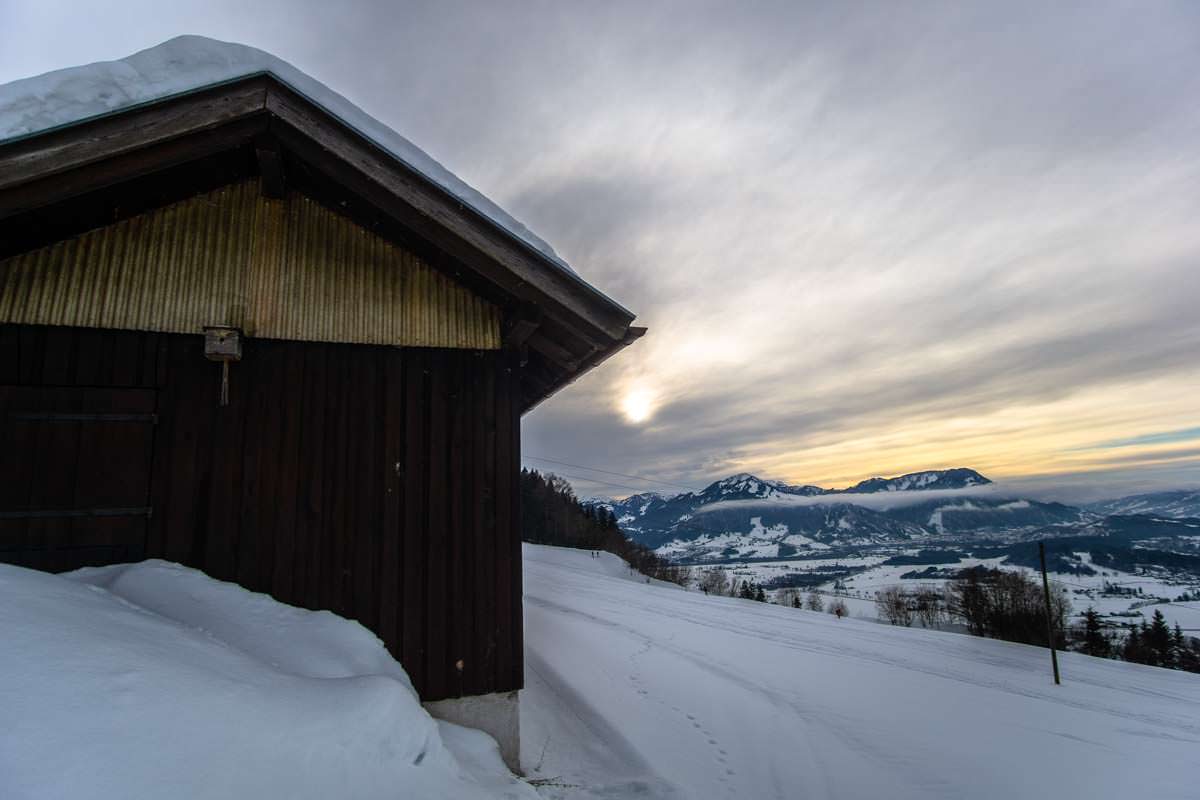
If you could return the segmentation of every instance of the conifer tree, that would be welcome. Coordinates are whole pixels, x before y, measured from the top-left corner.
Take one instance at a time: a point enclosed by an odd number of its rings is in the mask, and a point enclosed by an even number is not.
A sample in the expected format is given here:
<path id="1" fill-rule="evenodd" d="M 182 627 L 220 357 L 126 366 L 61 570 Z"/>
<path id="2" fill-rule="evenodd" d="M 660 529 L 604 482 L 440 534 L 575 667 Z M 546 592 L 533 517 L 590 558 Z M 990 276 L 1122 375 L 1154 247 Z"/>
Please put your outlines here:
<path id="1" fill-rule="evenodd" d="M 1151 625 L 1145 635 L 1143 644 L 1151 652 L 1153 665 L 1167 667 L 1173 666 L 1171 632 L 1161 611 L 1156 609 L 1153 616 Z"/>
<path id="2" fill-rule="evenodd" d="M 1171 636 L 1170 649 L 1171 647 L 1171 664 L 1172 668 L 1179 669 L 1183 669 L 1183 662 L 1185 658 L 1186 644 L 1184 636 L 1178 622 L 1176 622 Z"/>
<path id="3" fill-rule="evenodd" d="M 1131 626 L 1128 633 L 1122 648 L 1121 656 L 1123 660 L 1134 663 L 1145 663 L 1143 655 L 1142 638 L 1136 626 Z"/>
<path id="4" fill-rule="evenodd" d="M 1176 625 L 1176 638 L 1181 641 L 1181 645 L 1176 655 L 1176 662 L 1179 669 L 1195 673 L 1200 673 L 1200 639 L 1193 637 L 1184 638 L 1182 632 Z"/>
<path id="5" fill-rule="evenodd" d="M 1086 654 L 1099 657 L 1110 657 L 1112 649 L 1112 643 L 1101 627 L 1099 615 L 1093 607 L 1089 607 L 1084 616 L 1085 620 L 1084 625 L 1083 642 L 1081 650 Z"/>

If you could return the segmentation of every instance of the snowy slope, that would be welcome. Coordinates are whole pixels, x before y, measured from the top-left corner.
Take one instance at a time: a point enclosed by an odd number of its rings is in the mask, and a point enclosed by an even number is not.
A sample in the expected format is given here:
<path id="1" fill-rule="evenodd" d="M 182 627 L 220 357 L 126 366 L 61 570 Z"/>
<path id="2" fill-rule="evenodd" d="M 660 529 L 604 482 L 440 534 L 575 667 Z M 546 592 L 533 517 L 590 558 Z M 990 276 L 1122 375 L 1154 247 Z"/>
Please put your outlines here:
<path id="1" fill-rule="evenodd" d="M 531 779 L 550 779 L 540 792 L 550 797 L 807 798 L 920 798 L 1117 797 L 1193 798 L 1200 746 L 1200 676 L 1069 654 L 1060 655 L 1065 685 L 1053 686 L 1046 650 L 954 634 L 907 629 L 690 592 L 672 591 L 631 581 L 581 552 L 525 545 L 527 684 L 522 700 L 523 759 Z"/>
<path id="2" fill-rule="evenodd" d="M 0 565 L 0 798 L 364 798 L 529 798 L 537 795 L 503 768 L 495 742 L 478 731 L 434 722 L 420 705 L 403 670 L 370 631 L 331 613 L 300 610 L 174 564 L 151 560 L 140 564 L 91 569 L 63 576 Z"/>

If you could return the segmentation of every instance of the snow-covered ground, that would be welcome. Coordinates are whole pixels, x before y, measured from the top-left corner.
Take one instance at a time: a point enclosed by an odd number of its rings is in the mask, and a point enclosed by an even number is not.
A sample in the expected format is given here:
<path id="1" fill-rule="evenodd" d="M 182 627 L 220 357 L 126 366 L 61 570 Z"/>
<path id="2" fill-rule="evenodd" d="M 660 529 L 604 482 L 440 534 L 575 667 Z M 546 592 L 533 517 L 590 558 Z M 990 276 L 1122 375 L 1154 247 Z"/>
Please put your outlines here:
<path id="1" fill-rule="evenodd" d="M 522 744 L 525 769 L 547 797 L 798 798 L 1015 798 L 1019 797 L 1194 798 L 1200 762 L 1200 676 L 1066 653 L 1060 655 L 1064 684 L 1053 686 L 1045 649 L 940 632 L 906 629 L 646 584 L 634 578 L 612 555 L 594 559 L 587 552 L 525 545 L 527 684 L 522 697 Z"/>
<path id="2" fill-rule="evenodd" d="M 534 791 L 505 770 L 493 739 L 477 731 L 436 722 L 421 708 L 405 672 L 369 630 L 330 613 L 300 610 L 172 563 L 149 561 L 138 564 L 83 570 L 63 577 L 0 564 L 0 798 L 222 798 L 536 798 Z"/>
<path id="3" fill-rule="evenodd" d="M 953 634 L 898 628 L 754 602 L 709 596 L 641 578 L 612 555 L 527 545 L 525 549 L 527 684 L 522 696 L 523 766 L 543 797 L 793 798 L 1194 797 L 1200 749 L 1200 676 L 1068 654 L 1061 655 L 1064 686 L 1053 687 L 1043 649 Z M 0 564 L 0 797 L 180 797 L 531 798 L 533 790 L 504 771 L 493 741 L 476 731 L 433 721 L 419 706 L 402 669 L 366 629 L 328 613 L 298 610 L 176 565 L 155 561 L 55 576 Z"/>

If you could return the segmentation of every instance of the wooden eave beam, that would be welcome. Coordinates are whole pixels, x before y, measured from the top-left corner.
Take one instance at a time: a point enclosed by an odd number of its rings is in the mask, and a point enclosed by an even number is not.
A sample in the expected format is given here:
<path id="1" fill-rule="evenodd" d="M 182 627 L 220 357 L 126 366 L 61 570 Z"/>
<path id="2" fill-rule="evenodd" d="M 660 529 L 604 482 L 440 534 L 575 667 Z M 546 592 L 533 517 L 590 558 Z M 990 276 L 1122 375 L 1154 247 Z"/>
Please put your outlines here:
<path id="1" fill-rule="evenodd" d="M 110 160 L 86 164 L 69 172 L 58 173 L 18 186 L 0 189 L 0 220 L 53 205 L 86 194 L 150 175 L 190 162 L 238 148 L 266 129 L 267 119 L 265 115 L 240 120 L 218 129 L 208 130 L 133 152 L 122 154 Z M 4 160 L 0 153 L 0 175 L 4 170 Z"/>
<path id="2" fill-rule="evenodd" d="M 520 369 L 520 380 L 522 400 L 522 413 L 528 410 L 543 398 L 553 392 L 555 387 L 561 380 L 561 374 L 536 353 L 531 353 L 528 363 Z"/>
<path id="3" fill-rule="evenodd" d="M 543 325 L 543 317 L 540 311 L 535 307 L 521 307 L 507 314 L 504 321 L 502 335 L 503 346 L 508 349 L 514 349 L 524 347 L 529 338 Z"/>
<path id="4" fill-rule="evenodd" d="M 210 89 L 158 104 L 152 104 L 0 146 L 0 218 L 158 170 L 234 146 L 266 128 L 267 80 L 260 78 L 238 84 Z"/>
<path id="5" fill-rule="evenodd" d="M 569 373 L 575 373 L 580 367 L 598 348 L 594 345 L 589 345 L 586 352 L 580 353 L 573 352 L 558 341 L 547 336 L 539 330 L 529 338 L 529 346 L 540 353 L 562 370 Z"/>
<path id="6" fill-rule="evenodd" d="M 540 323 L 536 320 L 524 319 L 519 319 L 513 323 L 512 327 L 505 332 L 504 337 L 504 346 L 507 348 L 515 348 L 523 346 L 529 338 L 536 330 Z"/>
<path id="7" fill-rule="evenodd" d="M 273 199 L 282 199 L 286 197 L 287 191 L 283 156 L 277 141 L 267 136 L 258 136 L 255 141 L 255 148 L 256 158 L 262 180 L 262 196 Z"/>
<path id="8" fill-rule="evenodd" d="M 532 391 L 523 391 L 523 402 L 522 415 L 528 412 L 588 371 L 598 366 L 621 350 L 635 342 L 645 334 L 648 329 L 638 326 L 630 326 L 621 340 L 611 347 L 598 350 L 579 364 L 575 371 L 559 371 L 547 378 L 548 372 L 543 370 L 531 375 Z M 526 371 L 522 370 L 523 380 Z"/>

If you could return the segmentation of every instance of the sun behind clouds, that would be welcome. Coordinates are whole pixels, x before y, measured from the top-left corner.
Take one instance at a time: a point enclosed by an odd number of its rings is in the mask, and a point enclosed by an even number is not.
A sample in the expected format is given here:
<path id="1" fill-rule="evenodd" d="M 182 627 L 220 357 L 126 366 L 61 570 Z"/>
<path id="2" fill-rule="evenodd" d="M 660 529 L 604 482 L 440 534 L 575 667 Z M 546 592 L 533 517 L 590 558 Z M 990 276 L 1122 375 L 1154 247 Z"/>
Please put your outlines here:
<path id="1" fill-rule="evenodd" d="M 629 423 L 638 424 L 648 421 L 653 415 L 658 405 L 655 393 L 645 388 L 633 388 L 625 392 L 620 399 L 620 411 Z"/>

